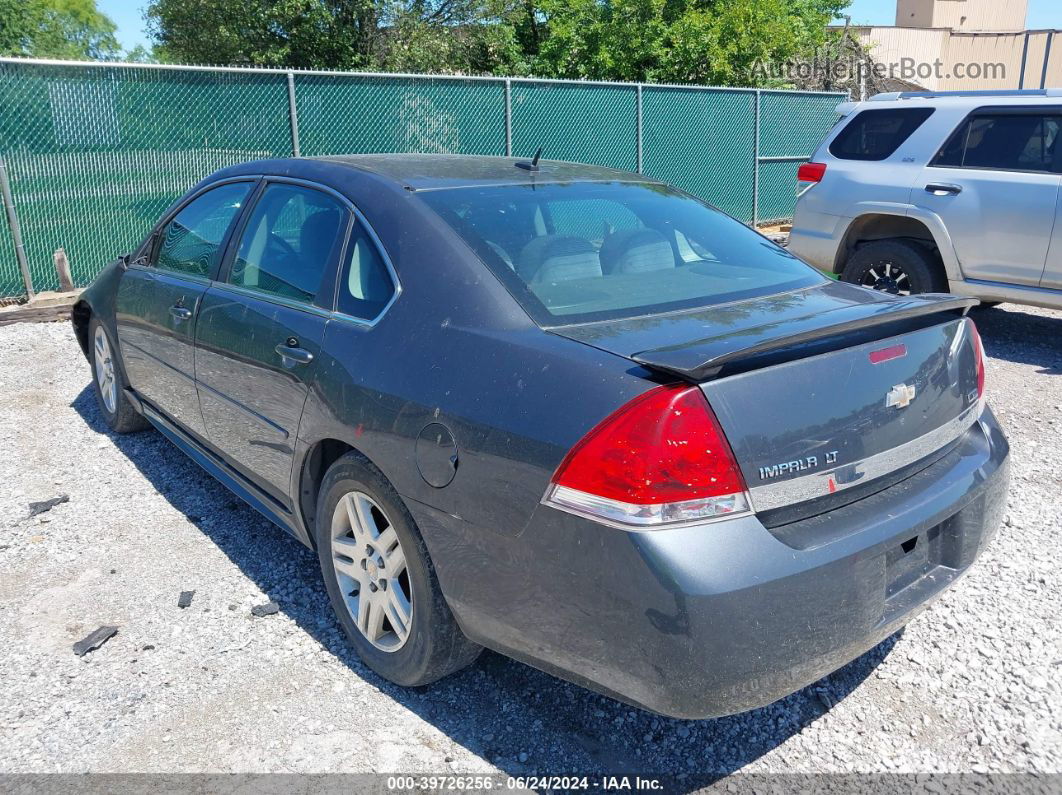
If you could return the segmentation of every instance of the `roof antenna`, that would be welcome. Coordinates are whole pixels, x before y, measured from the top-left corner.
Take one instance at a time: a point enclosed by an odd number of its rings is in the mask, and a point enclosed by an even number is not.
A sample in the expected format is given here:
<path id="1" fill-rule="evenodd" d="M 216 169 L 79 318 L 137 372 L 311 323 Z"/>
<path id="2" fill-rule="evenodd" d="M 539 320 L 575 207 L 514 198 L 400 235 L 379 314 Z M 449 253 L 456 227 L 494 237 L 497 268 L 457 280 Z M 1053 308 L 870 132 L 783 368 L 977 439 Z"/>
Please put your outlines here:
<path id="1" fill-rule="evenodd" d="M 517 162 L 515 166 L 532 172 L 536 172 L 540 170 L 539 163 L 543 150 L 541 145 L 537 150 L 531 162 Z"/>

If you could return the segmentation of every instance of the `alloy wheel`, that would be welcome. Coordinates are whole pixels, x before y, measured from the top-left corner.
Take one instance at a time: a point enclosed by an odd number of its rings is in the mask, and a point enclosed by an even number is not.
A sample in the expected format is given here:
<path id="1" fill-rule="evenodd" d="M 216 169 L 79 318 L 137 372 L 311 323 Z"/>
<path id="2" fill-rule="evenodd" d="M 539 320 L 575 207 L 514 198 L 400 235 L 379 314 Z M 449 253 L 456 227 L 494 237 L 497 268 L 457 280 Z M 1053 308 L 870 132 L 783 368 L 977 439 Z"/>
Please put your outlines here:
<path id="1" fill-rule="evenodd" d="M 890 261 L 878 262 L 867 271 L 860 282 L 861 285 L 892 294 L 907 296 L 912 294 L 910 278 L 903 268 Z"/>
<path id="2" fill-rule="evenodd" d="M 94 336 L 94 359 L 96 378 L 105 407 L 109 413 L 114 414 L 117 409 L 117 386 L 114 363 L 108 339 L 102 326 L 97 326 Z"/>
<path id="3" fill-rule="evenodd" d="M 380 506 L 362 491 L 352 491 L 339 500 L 332 517 L 332 561 L 346 608 L 359 631 L 376 648 L 386 652 L 394 652 L 402 648 L 409 636 L 412 621 L 414 604 L 403 548 L 394 527 Z"/>

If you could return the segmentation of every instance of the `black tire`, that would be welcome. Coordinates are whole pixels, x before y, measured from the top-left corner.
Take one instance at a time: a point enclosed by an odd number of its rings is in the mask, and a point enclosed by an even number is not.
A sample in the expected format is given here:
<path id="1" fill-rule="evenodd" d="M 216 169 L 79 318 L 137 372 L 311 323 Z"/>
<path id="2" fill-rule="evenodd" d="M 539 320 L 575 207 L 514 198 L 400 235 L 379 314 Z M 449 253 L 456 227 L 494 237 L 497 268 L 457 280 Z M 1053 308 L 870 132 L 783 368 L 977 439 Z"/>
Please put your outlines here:
<path id="1" fill-rule="evenodd" d="M 324 581 L 336 616 L 357 653 L 368 666 L 382 677 L 402 686 L 417 686 L 429 684 L 471 664 L 481 653 L 482 647 L 468 640 L 459 627 L 443 597 L 426 545 L 412 517 L 397 494 L 380 472 L 372 464 L 356 453 L 349 453 L 333 463 L 324 477 L 317 502 L 315 540 Z M 352 492 L 361 492 L 369 497 L 383 513 L 398 537 L 405 560 L 407 584 L 411 589 L 412 616 L 408 636 L 402 645 L 394 651 L 386 651 L 376 647 L 358 628 L 345 601 L 332 560 L 332 519 L 340 500 Z"/>
<path id="2" fill-rule="evenodd" d="M 844 281 L 899 295 L 928 293 L 949 292 L 945 273 L 930 251 L 916 243 L 903 240 L 882 240 L 866 244 L 856 249 L 845 265 L 840 278 Z"/>
<path id="3" fill-rule="evenodd" d="M 94 316 L 90 321 L 88 333 L 89 362 L 91 367 L 93 390 L 98 407 L 108 427 L 116 433 L 124 434 L 146 430 L 151 427 L 149 422 L 135 409 L 126 396 L 124 390 L 126 386 L 124 371 L 118 350 L 105 326 Z M 106 341 L 106 351 L 109 355 L 110 363 L 109 371 L 114 381 L 114 390 L 110 399 L 105 397 L 98 373 L 97 360 L 99 347 L 96 343 L 98 333 L 102 334 Z"/>

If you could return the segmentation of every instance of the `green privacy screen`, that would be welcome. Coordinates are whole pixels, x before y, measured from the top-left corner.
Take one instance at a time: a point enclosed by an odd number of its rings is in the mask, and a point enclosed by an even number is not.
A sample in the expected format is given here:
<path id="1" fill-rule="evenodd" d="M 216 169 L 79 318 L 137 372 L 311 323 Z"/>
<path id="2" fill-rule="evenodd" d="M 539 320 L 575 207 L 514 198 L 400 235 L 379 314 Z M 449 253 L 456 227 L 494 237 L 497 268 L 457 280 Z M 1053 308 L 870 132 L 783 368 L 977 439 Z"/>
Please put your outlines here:
<path id="1" fill-rule="evenodd" d="M 504 108 L 505 88 L 503 81 L 470 81 L 425 77 L 383 77 L 307 75 L 296 74 L 297 115 L 300 135 L 300 153 L 307 156 L 348 153 L 378 153 L 399 152 L 504 155 L 506 143 Z"/>
<path id="2" fill-rule="evenodd" d="M 791 218 L 795 201 L 795 174 L 799 165 L 809 159 L 838 117 L 835 111 L 840 99 L 835 95 L 813 94 L 797 94 L 790 92 L 762 91 L 761 95 L 759 196 L 757 217 L 761 221 L 778 220 Z"/>
<path id="3" fill-rule="evenodd" d="M 0 152 L 4 155 L 35 289 L 53 289 L 57 282 L 51 256 L 59 246 L 66 250 L 76 284 L 86 284 L 105 264 L 137 244 L 167 205 L 201 178 L 218 168 L 250 159 L 291 153 L 285 76 L 138 68 L 111 68 L 0 63 Z M 0 296 L 24 292 L 11 248 L 0 254 Z"/>
<path id="4" fill-rule="evenodd" d="M 695 88 L 645 87 L 643 91 L 643 160 L 645 173 L 665 180 L 693 194 L 706 199 L 724 211 L 744 221 L 752 221 L 755 156 L 755 113 L 756 95 L 754 91 L 715 91 Z"/>
<path id="5" fill-rule="evenodd" d="M 545 158 L 595 163 L 633 171 L 639 168 L 639 86 L 630 84 L 329 73 L 79 64 L 0 59 L 0 153 L 5 159 L 35 291 L 56 288 L 52 252 L 65 248 L 76 283 L 86 285 L 107 262 L 136 245 L 165 208 L 196 182 L 220 167 L 252 159 L 293 155 L 296 136 L 302 156 L 364 152 L 413 152 L 529 156 L 542 146 Z M 641 105 L 641 164 L 643 173 L 670 181 L 746 221 L 753 221 L 757 92 L 644 86 Z M 764 92 L 760 94 L 761 156 L 807 158 L 833 122 L 840 95 Z M 760 219 L 783 218 L 793 211 L 797 160 L 760 163 Z M 7 222 L 0 220 L 0 299 L 26 295 Z"/>
<path id="6" fill-rule="evenodd" d="M 513 155 L 531 157 L 541 146 L 544 158 L 589 163 L 633 171 L 637 168 L 637 90 L 635 86 L 520 81 L 512 83 L 511 93 Z"/>

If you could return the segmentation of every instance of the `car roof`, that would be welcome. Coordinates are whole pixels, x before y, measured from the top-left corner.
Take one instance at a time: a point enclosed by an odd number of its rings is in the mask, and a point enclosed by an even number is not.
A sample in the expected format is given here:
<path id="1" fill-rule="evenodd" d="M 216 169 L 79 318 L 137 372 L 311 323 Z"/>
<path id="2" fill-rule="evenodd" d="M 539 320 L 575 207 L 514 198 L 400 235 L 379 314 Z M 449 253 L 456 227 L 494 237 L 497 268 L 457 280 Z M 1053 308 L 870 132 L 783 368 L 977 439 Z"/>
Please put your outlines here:
<path id="1" fill-rule="evenodd" d="M 530 166 L 530 158 L 440 154 L 360 154 L 323 156 L 307 159 L 368 172 L 398 183 L 408 190 L 423 191 L 447 188 L 492 186 L 497 185 L 531 185 L 549 183 L 602 182 L 635 182 L 661 184 L 660 182 L 632 172 L 600 166 L 560 161 L 541 160 L 536 171 L 521 166 Z"/>
<path id="2" fill-rule="evenodd" d="M 1010 107 L 1035 107 L 1041 105 L 1062 106 L 1062 89 L 1006 91 L 938 92 L 899 92 L 877 95 L 861 102 L 857 101 L 841 103 L 837 110 L 842 115 L 849 115 L 855 111 L 909 107 L 936 107 L 963 110 L 971 110 L 983 107 L 1005 106 Z"/>

